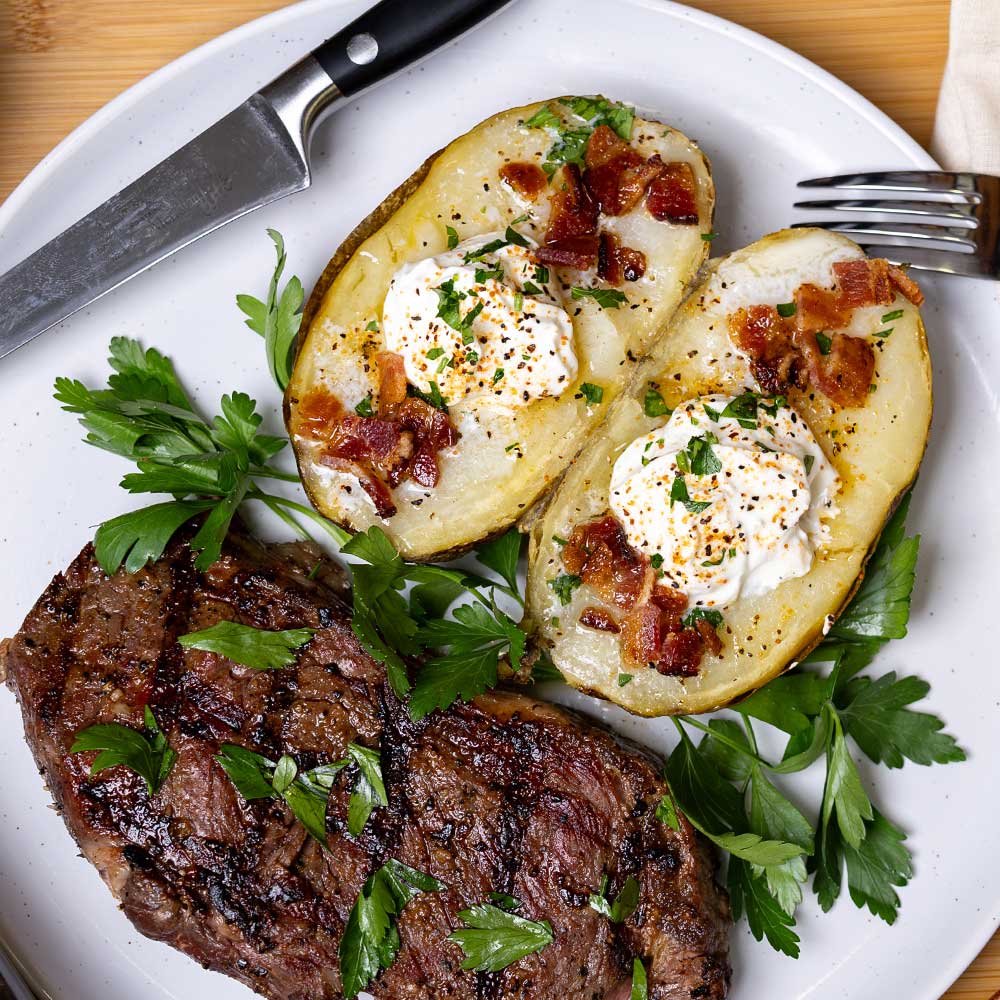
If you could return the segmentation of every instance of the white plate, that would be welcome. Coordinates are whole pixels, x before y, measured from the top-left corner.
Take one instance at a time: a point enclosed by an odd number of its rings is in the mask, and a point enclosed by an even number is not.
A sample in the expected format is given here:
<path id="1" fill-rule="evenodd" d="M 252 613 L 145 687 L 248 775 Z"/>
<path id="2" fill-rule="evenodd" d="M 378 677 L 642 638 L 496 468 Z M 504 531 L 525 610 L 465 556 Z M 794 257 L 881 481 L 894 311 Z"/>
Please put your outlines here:
<path id="1" fill-rule="evenodd" d="M 239 387 L 264 400 L 277 428 L 276 396 L 262 363 L 261 343 L 243 326 L 232 299 L 239 290 L 261 294 L 274 258 L 263 227 L 275 226 L 289 239 L 291 267 L 309 286 L 346 232 L 428 154 L 497 109 L 555 94 L 601 92 L 633 102 L 698 139 L 713 162 L 719 196 L 716 250 L 729 249 L 791 222 L 796 180 L 853 168 L 932 167 L 929 157 L 891 121 L 842 83 L 778 45 L 713 17 L 665 1 L 630 0 L 609 17 L 607 0 L 521 0 L 488 27 L 333 116 L 316 139 L 313 189 L 241 220 L 156 268 L 0 363 L 0 513 L 0 635 L 12 634 L 51 576 L 73 557 L 100 521 L 131 506 L 116 484 L 126 464 L 82 444 L 78 426 L 52 402 L 51 383 L 56 374 L 103 382 L 108 338 L 128 333 L 168 352 L 206 409 L 224 392 Z M 1000 550 L 996 513 L 1000 367 L 994 344 L 1000 321 L 995 284 L 926 279 L 926 318 L 934 361 L 936 412 L 932 442 L 913 506 L 912 525 L 925 533 L 910 637 L 887 648 L 875 669 L 917 673 L 933 682 L 932 706 L 971 753 L 969 763 L 928 769 L 909 764 L 901 773 L 864 768 L 884 811 L 908 830 L 917 870 L 894 928 L 842 901 L 825 917 L 810 900 L 801 911 L 802 958 L 794 962 L 753 941 L 743 924 L 733 930 L 734 998 L 937 998 L 993 932 L 1000 909 L 1000 871 L 992 861 L 1000 813 L 993 760 L 1000 681 L 991 639 L 996 635 L 995 558 Z M 33 767 L 13 697 L 0 694 L 0 931 L 49 995 L 67 1000 L 131 998 L 250 998 L 248 990 L 133 932 L 90 865 L 80 860 Z M 316 0 L 277 12 L 206 45 L 155 74 L 99 112 L 44 161 L 0 209 L 0 273 L 202 129 L 358 13 L 364 3 Z M 662 721 L 637 720 L 578 696 L 588 710 L 653 747 L 667 748 L 671 727 Z M 802 781 L 803 800 L 814 806 L 816 774 Z"/>

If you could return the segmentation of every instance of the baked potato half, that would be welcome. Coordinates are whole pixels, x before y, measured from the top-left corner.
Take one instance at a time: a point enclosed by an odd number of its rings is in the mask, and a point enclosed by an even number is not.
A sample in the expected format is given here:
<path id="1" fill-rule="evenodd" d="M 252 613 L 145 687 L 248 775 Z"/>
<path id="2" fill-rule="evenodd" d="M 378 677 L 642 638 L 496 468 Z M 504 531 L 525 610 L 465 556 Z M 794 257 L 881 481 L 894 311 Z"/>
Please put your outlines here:
<path id="1" fill-rule="evenodd" d="M 285 401 L 286 419 L 306 491 L 317 510 L 353 532 L 379 523 L 406 559 L 427 560 L 452 557 L 513 524 L 553 485 L 629 379 L 633 365 L 670 318 L 707 255 L 715 196 L 708 164 L 700 150 L 681 133 L 602 98 L 562 98 L 498 113 L 430 158 L 353 232 L 333 257 L 307 302 L 297 357 Z"/>
<path id="2" fill-rule="evenodd" d="M 815 645 L 858 587 L 869 555 L 887 518 L 918 472 L 932 416 L 931 367 L 919 308 L 922 294 L 902 270 L 868 259 L 852 241 L 820 229 L 779 231 L 711 265 L 564 477 L 530 534 L 527 616 L 534 634 L 569 683 L 645 716 L 698 713 L 725 706 L 783 672 Z M 765 329 L 771 341 L 752 341 Z"/>

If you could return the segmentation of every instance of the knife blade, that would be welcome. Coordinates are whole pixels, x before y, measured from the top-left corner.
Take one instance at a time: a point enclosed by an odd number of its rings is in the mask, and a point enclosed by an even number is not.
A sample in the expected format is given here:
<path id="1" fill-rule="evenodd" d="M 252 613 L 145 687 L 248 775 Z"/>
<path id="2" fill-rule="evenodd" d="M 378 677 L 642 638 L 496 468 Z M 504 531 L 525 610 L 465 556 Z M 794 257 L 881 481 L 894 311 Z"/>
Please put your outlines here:
<path id="1" fill-rule="evenodd" d="M 427 5 L 405 0 L 382 0 L 229 114 L 0 277 L 0 359 L 155 263 L 233 220 L 310 186 L 309 141 L 315 125 L 325 114 L 441 47 L 507 6 L 512 0 L 439 0 Z"/>

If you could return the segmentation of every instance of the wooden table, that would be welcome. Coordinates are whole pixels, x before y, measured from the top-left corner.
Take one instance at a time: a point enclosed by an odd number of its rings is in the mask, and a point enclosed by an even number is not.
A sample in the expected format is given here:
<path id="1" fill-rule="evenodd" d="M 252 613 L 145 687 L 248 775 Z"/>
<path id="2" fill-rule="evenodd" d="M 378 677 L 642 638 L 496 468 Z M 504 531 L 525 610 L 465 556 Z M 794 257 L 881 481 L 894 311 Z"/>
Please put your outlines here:
<path id="1" fill-rule="evenodd" d="M 220 33 L 284 5 L 280 0 L 7 0 L 0 4 L 0 177 L 0 199 L 5 198 L 37 161 L 71 130 L 118 93 L 167 62 Z M 949 0 L 841 0 L 824 4 L 811 0 L 688 0 L 691 5 L 744 24 L 798 51 L 845 80 L 888 113 L 924 145 L 929 141 L 941 72 L 946 58 Z M 1000 991 L 1000 933 L 948 993 L 944 1000 L 988 1000 Z"/>

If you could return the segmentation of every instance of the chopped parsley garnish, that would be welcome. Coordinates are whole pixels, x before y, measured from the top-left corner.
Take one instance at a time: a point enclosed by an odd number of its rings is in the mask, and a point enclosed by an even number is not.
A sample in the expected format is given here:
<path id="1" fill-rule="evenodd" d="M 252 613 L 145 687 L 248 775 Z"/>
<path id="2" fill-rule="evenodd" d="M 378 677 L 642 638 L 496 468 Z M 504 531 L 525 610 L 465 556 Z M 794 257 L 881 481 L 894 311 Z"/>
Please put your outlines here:
<path id="1" fill-rule="evenodd" d="M 459 236 L 457 230 L 451 225 L 446 226 L 447 240 L 447 248 L 450 250 L 456 248 L 459 242 Z"/>
<path id="2" fill-rule="evenodd" d="M 654 553 L 650 558 L 651 566 L 655 569 L 661 568 L 664 562 L 664 558 L 662 554 L 658 553 Z"/>
<path id="3" fill-rule="evenodd" d="M 110 767 L 122 765 L 143 778 L 150 795 L 154 795 L 168 775 L 176 759 L 176 752 L 170 748 L 148 704 L 143 710 L 144 730 L 138 730 L 118 723 L 96 724 L 76 732 L 70 753 L 100 751 L 90 767 L 91 776 Z"/>
<path id="4" fill-rule="evenodd" d="M 721 414 L 723 418 L 732 418 L 737 420 L 741 427 L 745 429 L 753 429 L 757 427 L 758 419 L 757 413 L 760 397 L 755 393 L 748 391 L 732 399 L 723 410 Z"/>
<path id="5" fill-rule="evenodd" d="M 478 364 L 480 357 L 477 351 L 471 349 L 466 352 L 465 359 L 466 363 L 473 366 Z"/>
<path id="6" fill-rule="evenodd" d="M 811 473 L 815 460 L 815 456 L 811 454 L 806 454 L 803 458 L 803 462 L 807 475 Z"/>
<path id="7" fill-rule="evenodd" d="M 497 368 L 494 373 L 492 377 L 492 382 L 494 385 L 500 380 L 504 377 L 504 368 Z"/>
<path id="8" fill-rule="evenodd" d="M 691 474 L 698 476 L 712 475 L 721 471 L 722 465 L 712 449 L 711 445 L 718 443 L 717 438 L 708 431 L 701 435 L 691 437 L 685 449 L 689 460 Z"/>
<path id="9" fill-rule="evenodd" d="M 437 317 L 443 319 L 448 325 L 461 334 L 463 344 L 467 345 L 473 341 L 472 327 L 475 319 L 482 311 L 485 305 L 481 300 L 462 317 L 459 303 L 468 297 L 466 293 L 456 290 L 454 286 L 455 277 L 452 277 L 434 289 L 438 295 L 439 301 Z"/>
<path id="10" fill-rule="evenodd" d="M 315 629 L 303 628 L 274 631 L 263 630 L 231 621 L 220 621 L 215 625 L 203 630 L 180 636 L 176 641 L 185 648 L 211 652 L 225 657 L 239 664 L 258 670 L 279 669 L 293 665 L 297 660 L 297 651 L 309 642 L 315 633 Z"/>
<path id="11" fill-rule="evenodd" d="M 540 265 L 536 265 L 534 271 L 534 276 L 536 281 L 543 285 L 548 284 L 550 277 L 550 273 L 547 267 Z"/>
<path id="12" fill-rule="evenodd" d="M 825 356 L 830 354 L 832 347 L 832 338 L 823 332 L 818 332 L 816 335 L 816 339 L 821 355 Z"/>
<path id="13" fill-rule="evenodd" d="M 513 225 L 509 225 L 505 232 L 505 240 L 508 245 L 516 245 L 525 248 L 530 245 L 528 239 L 514 229 Z M 515 223 L 521 220 L 514 220 Z"/>
<path id="14" fill-rule="evenodd" d="M 513 303 L 514 311 L 518 313 L 522 312 L 524 300 L 522 292 L 518 291 L 514 295 Z"/>
<path id="15" fill-rule="evenodd" d="M 489 269 L 481 268 L 475 268 L 475 281 L 480 284 L 490 280 L 502 282 L 504 278 L 504 271 L 502 266 L 498 264 L 493 268 Z"/>
<path id="16" fill-rule="evenodd" d="M 905 315 L 903 309 L 897 309 L 884 314 L 881 318 L 882 323 L 892 322 L 901 318 Z"/>
<path id="17" fill-rule="evenodd" d="M 369 393 L 354 408 L 357 415 L 364 417 L 370 417 L 374 416 L 373 402 L 371 393 Z"/>
<path id="18" fill-rule="evenodd" d="M 538 295 L 543 294 L 543 289 L 531 281 L 526 281 L 523 286 L 523 293 L 529 295 Z"/>
<path id="19" fill-rule="evenodd" d="M 663 416 L 669 416 L 672 412 L 665 402 L 663 397 L 652 384 L 648 384 L 643 399 L 643 410 L 646 416 L 652 418 Z"/>
<path id="20" fill-rule="evenodd" d="M 618 676 L 618 686 L 623 687 L 632 681 L 634 675 L 626 673 L 620 673 Z"/>
<path id="21" fill-rule="evenodd" d="M 524 957 L 539 951 L 549 945 L 553 939 L 552 928 L 548 921 L 533 921 L 491 904 L 478 904 L 459 912 L 458 916 L 466 926 L 450 933 L 447 939 L 458 944 L 466 956 L 460 967 L 467 970 L 498 972 Z"/>
<path id="22" fill-rule="evenodd" d="M 586 288 L 574 286 L 571 291 L 571 297 L 575 300 L 586 298 L 592 298 L 603 309 L 618 308 L 627 301 L 626 294 L 616 289 Z"/>
<path id="23" fill-rule="evenodd" d="M 428 360 L 435 360 L 441 357 L 445 353 L 443 349 L 437 346 L 436 346 L 427 351 L 426 356 Z"/>
<path id="24" fill-rule="evenodd" d="M 638 881 L 630 874 L 626 879 L 621 890 L 612 903 L 607 897 L 608 878 L 606 874 L 602 879 L 599 892 L 591 894 L 588 900 L 590 907 L 616 924 L 623 923 L 633 914 L 638 905 L 640 890 Z"/>
<path id="25" fill-rule="evenodd" d="M 463 257 L 463 262 L 467 264 L 477 261 L 501 248 L 508 245 L 507 241 L 500 239 L 496 239 L 485 244 L 477 250 L 467 252 Z"/>
<path id="26" fill-rule="evenodd" d="M 711 502 L 701 501 L 691 501 L 683 474 L 678 474 L 673 481 L 670 494 L 670 503 L 672 507 L 675 502 L 682 502 L 689 513 L 697 514 L 702 512 L 710 506 Z"/>
<path id="27" fill-rule="evenodd" d="M 576 398 L 584 397 L 589 405 L 595 405 L 602 402 L 604 394 L 604 389 L 600 386 L 587 382 L 583 382 L 580 386 L 580 392 Z"/>
<path id="28" fill-rule="evenodd" d="M 447 888 L 445 883 L 391 858 L 365 882 L 349 915 L 339 947 L 340 971 L 344 996 L 349 1000 L 365 989 L 380 972 L 393 964 L 402 942 L 395 921 L 409 902 L 423 892 L 440 892 Z"/>
<path id="29" fill-rule="evenodd" d="M 582 585 L 582 580 L 580 576 L 573 574 L 562 574 L 549 581 L 549 585 L 559 598 L 561 605 L 565 606 L 571 604 L 573 592 Z"/>
<path id="30" fill-rule="evenodd" d="M 721 416 L 720 411 L 719 411 L 711 407 L 706 403 L 702 404 L 705 414 L 712 420 L 718 422 Z M 693 418 L 691 422 L 695 422 Z"/>
<path id="31" fill-rule="evenodd" d="M 436 374 L 441 374 L 448 367 L 453 367 L 452 357 L 444 354 L 440 359 L 435 371 Z"/>
<path id="32" fill-rule="evenodd" d="M 777 304 L 776 309 L 780 316 L 786 318 L 796 315 L 797 309 L 795 302 L 789 302 L 787 303 L 781 303 Z"/>
<path id="33" fill-rule="evenodd" d="M 569 163 L 583 167 L 587 144 L 594 130 L 600 125 L 606 125 L 614 130 L 625 142 L 630 141 L 634 119 L 634 112 L 631 108 L 600 98 L 576 97 L 560 102 L 585 124 L 581 125 L 567 123 L 546 104 L 524 123 L 529 127 L 549 129 L 556 132 L 557 139 L 541 168 L 551 177 L 560 164 Z"/>
<path id="34" fill-rule="evenodd" d="M 371 320 L 365 327 L 366 332 L 378 332 L 379 328 L 379 324 L 377 320 Z"/>
<path id="35" fill-rule="evenodd" d="M 682 625 L 686 628 L 693 628 L 698 620 L 702 619 L 707 621 L 716 629 L 722 626 L 723 622 L 723 616 L 719 610 L 700 607 L 694 607 L 685 614 L 682 619 Z"/>
<path id="36" fill-rule="evenodd" d="M 711 242 L 720 235 L 716 232 L 713 231 L 711 232 L 701 234 L 701 240 L 707 242 Z"/>
<path id="37" fill-rule="evenodd" d="M 629 1000 L 648 1000 L 648 984 L 647 977 L 644 965 L 639 957 L 635 957 L 633 961 L 633 977 Z"/>

